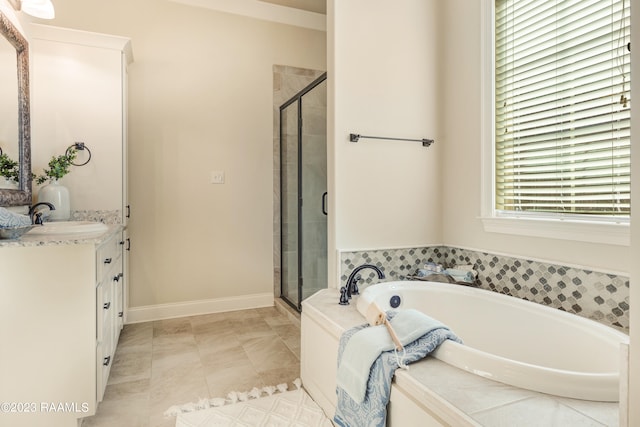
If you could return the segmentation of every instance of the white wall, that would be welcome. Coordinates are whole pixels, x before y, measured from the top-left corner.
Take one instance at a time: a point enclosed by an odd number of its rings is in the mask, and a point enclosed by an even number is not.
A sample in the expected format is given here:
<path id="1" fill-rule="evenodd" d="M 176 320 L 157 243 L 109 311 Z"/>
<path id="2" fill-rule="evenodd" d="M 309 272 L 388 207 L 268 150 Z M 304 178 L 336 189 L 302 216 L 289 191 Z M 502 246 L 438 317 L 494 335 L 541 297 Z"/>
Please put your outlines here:
<path id="1" fill-rule="evenodd" d="M 123 127 L 122 52 L 128 40 L 120 37 L 113 38 L 101 37 L 81 31 L 61 30 L 57 27 L 31 25 L 30 30 L 31 71 L 30 76 L 31 106 L 32 171 L 40 176 L 52 157 L 61 155 L 75 142 L 85 142 L 88 150 L 79 151 L 75 164 L 88 163 L 80 167 L 72 166 L 69 173 L 59 181 L 69 189 L 71 210 L 89 210 L 122 211 L 123 207 L 121 170 L 123 165 L 122 138 Z M 33 191 L 37 195 L 41 187 L 34 184 Z"/>
<path id="2" fill-rule="evenodd" d="M 129 200 L 132 206 L 130 233 L 132 241 L 130 303 L 132 307 L 273 294 L 273 223 L 272 219 L 273 135 L 272 128 L 273 64 L 325 70 L 325 33 L 166 1 L 150 0 L 55 0 L 56 18 L 52 25 L 125 36 L 132 39 L 134 61 L 129 70 Z M 209 184 L 211 170 L 225 170 L 227 179 L 224 185 Z"/>
<path id="3" fill-rule="evenodd" d="M 632 403 L 640 401 L 640 317 L 640 293 L 637 289 L 640 273 L 637 260 L 640 255 L 640 227 L 635 220 L 633 226 L 632 247 L 587 243 L 553 239 L 533 238 L 484 232 L 480 220 L 480 155 L 481 109 L 480 90 L 482 82 L 480 78 L 481 58 L 480 1 L 456 0 L 441 2 L 442 28 L 446 29 L 447 46 L 442 49 L 441 76 L 445 95 L 442 99 L 443 117 L 441 136 L 444 148 L 441 180 L 443 184 L 443 213 L 444 241 L 448 244 L 548 260 L 558 263 L 567 263 L 598 269 L 631 273 L 631 369 L 630 426 L 640 425 L 640 408 Z M 633 150 L 633 181 L 639 185 L 640 169 L 640 156 Z M 640 135 L 640 109 L 634 108 L 632 112 L 634 127 L 631 135 Z M 640 9 L 632 7 L 632 28 L 640 28 Z M 640 31 L 632 34 L 634 46 L 640 45 Z M 640 68 L 640 61 L 632 55 L 634 70 Z M 640 98 L 639 85 L 633 85 L 635 99 Z M 634 185 L 634 200 L 640 199 L 640 194 L 637 190 L 638 185 Z M 634 212 L 638 209 L 634 202 Z"/>
<path id="4" fill-rule="evenodd" d="M 601 270 L 628 273 L 630 259 L 628 246 L 587 243 L 555 239 L 537 238 L 485 232 L 480 220 L 481 134 L 481 36 L 480 1 L 450 0 L 441 3 L 441 24 L 446 42 L 442 47 L 440 59 L 443 93 L 441 100 L 442 113 L 441 138 L 443 150 L 441 179 L 443 186 L 443 239 L 446 244 L 551 261 Z"/>
<path id="5" fill-rule="evenodd" d="M 17 63 L 15 49 L 9 42 L 3 41 L 0 47 L 0 51 L 4 67 L 0 71 L 0 78 L 4 83 L 0 90 L 0 95 L 4 98 L 0 107 L 3 120 L 0 126 L 0 149 L 13 160 L 17 161 L 19 153 L 18 146 L 18 102 L 16 89 L 17 83 L 17 76 L 16 69 Z M 15 27 L 24 35 L 24 30 L 20 21 L 14 10 L 6 0 L 0 0 L 0 10 Z M 0 178 L 3 186 L 5 182 L 3 178 Z M 10 62 L 14 66 L 7 66 Z"/>
<path id="6" fill-rule="evenodd" d="M 23 35 L 26 35 L 24 27 L 20 18 L 11 5 L 7 0 L 0 0 L 0 10 L 18 29 Z"/>
<path id="7" fill-rule="evenodd" d="M 635 426 L 640 425 L 640 405 L 636 404 L 640 401 L 640 262 L 640 222 L 634 219 L 632 223 L 631 249 L 630 253 L 631 259 L 630 306 L 630 339 L 631 343 L 630 360 L 629 426 Z M 632 148 L 632 209 L 636 214 L 640 209 L 640 151 Z M 637 3 L 633 3 L 631 9 L 632 46 L 636 49 L 640 44 L 640 8 Z M 632 143 L 636 148 L 640 142 L 640 108 L 636 106 L 631 109 L 632 119 Z M 640 57 L 637 53 L 632 56 L 632 80 L 637 82 L 640 78 Z M 632 84 L 632 99 L 640 100 L 640 84 Z"/>
<path id="8" fill-rule="evenodd" d="M 383 0 L 328 0 L 329 109 L 330 217 L 329 228 L 330 286 L 335 286 L 335 250 L 410 246 L 442 242 L 439 176 L 440 172 L 439 159 L 444 146 L 438 135 L 438 80 L 437 56 L 440 39 L 437 30 L 436 1 L 404 0 L 401 5 Z M 357 144 L 349 142 L 350 132 L 364 135 L 415 138 L 433 138 L 437 142 L 430 148 L 424 148 L 420 143 L 361 139 Z"/>
<path id="9" fill-rule="evenodd" d="M 330 186 L 332 190 L 329 245 L 333 249 L 351 249 L 417 245 L 441 241 L 446 244 L 605 270 L 629 273 L 632 258 L 630 247 L 518 236 L 485 232 L 479 219 L 481 212 L 480 190 L 481 122 L 481 40 L 480 1 L 456 0 L 439 1 L 402 1 L 402 7 L 382 1 L 353 1 L 328 0 L 329 120 Z M 414 146 L 382 141 L 363 141 L 353 145 L 346 141 L 350 132 L 374 135 L 436 137 L 436 146 L 424 151 Z M 632 348 L 631 403 L 640 400 L 640 352 Z M 330 248 L 329 286 L 337 286 L 337 260 Z M 632 344 L 640 340 L 640 315 L 632 309 Z M 631 407 L 632 425 L 640 423 L 640 414 L 637 405 Z M 633 252 L 638 258 L 640 233 L 636 226 Z M 640 292 L 634 292 L 633 282 L 631 307 L 640 306 Z M 633 7 L 634 21 L 640 21 L 638 10 Z M 633 43 L 640 45 L 636 31 Z"/>
<path id="10" fill-rule="evenodd" d="M 485 232 L 480 220 L 481 86 L 480 1 L 450 0 L 446 2 L 405 0 L 402 8 L 388 2 L 357 0 L 342 2 L 333 0 L 328 7 L 329 118 L 331 177 L 330 249 L 360 249 L 440 243 L 609 271 L 627 273 L 629 268 L 629 247 L 621 246 L 527 237 Z M 430 149 L 424 149 L 417 143 L 365 140 L 354 144 L 347 141 L 350 132 L 372 135 L 419 137 L 433 137 L 437 141 Z M 336 276 L 336 256 L 330 251 L 330 279 Z"/>

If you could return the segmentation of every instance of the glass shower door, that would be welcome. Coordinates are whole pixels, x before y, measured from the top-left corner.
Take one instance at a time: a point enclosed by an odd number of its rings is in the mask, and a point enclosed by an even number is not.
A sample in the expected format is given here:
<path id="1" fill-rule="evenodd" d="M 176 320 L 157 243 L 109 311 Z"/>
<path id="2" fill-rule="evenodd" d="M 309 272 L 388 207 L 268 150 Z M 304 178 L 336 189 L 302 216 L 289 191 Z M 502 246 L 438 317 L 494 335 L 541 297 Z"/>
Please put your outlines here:
<path id="1" fill-rule="evenodd" d="M 316 86 L 302 97 L 301 184 L 302 207 L 300 220 L 301 224 L 301 266 L 303 282 L 301 299 L 303 300 L 319 290 L 327 287 L 327 213 L 326 209 L 327 175 L 326 124 L 326 80 Z"/>
<path id="2" fill-rule="evenodd" d="M 281 277 L 281 297 L 291 304 L 299 305 L 299 279 L 300 275 L 299 258 L 298 223 L 299 209 L 298 185 L 299 181 L 298 176 L 299 163 L 298 158 L 299 128 L 298 117 L 299 101 L 295 101 L 281 110 L 280 115 L 281 127 L 280 131 L 281 139 Z"/>
<path id="3" fill-rule="evenodd" d="M 327 285 L 327 208 L 326 203 L 327 189 L 326 114 L 326 75 L 323 75 L 304 89 L 280 108 L 281 186 L 281 297 L 296 309 L 301 310 L 301 301 Z"/>

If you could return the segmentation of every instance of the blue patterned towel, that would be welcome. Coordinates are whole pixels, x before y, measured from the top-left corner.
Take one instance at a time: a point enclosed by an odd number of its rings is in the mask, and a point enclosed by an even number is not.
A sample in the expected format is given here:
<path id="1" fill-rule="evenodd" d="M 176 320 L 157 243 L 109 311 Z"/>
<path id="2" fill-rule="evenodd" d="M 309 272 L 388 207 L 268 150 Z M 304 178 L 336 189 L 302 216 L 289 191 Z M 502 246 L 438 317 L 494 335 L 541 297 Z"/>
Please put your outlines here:
<path id="1" fill-rule="evenodd" d="M 0 206 L 0 228 L 21 227 L 31 225 L 31 221 L 29 216 L 17 214 L 10 211 Z"/>
<path id="2" fill-rule="evenodd" d="M 400 361 L 393 350 L 394 346 L 390 339 L 385 345 L 367 345 L 367 351 L 377 348 L 388 348 L 380 353 L 370 367 L 366 384 L 366 392 L 360 402 L 359 387 L 349 379 L 341 378 L 341 375 L 359 375 L 350 360 L 345 361 L 352 366 L 346 369 L 342 365 L 350 343 L 355 338 L 354 344 L 359 343 L 358 334 L 368 338 L 371 329 L 379 329 L 379 327 L 369 327 L 365 324 L 348 330 L 341 336 L 338 357 L 338 383 L 337 392 L 338 400 L 334 422 L 341 427 L 376 426 L 384 426 L 386 419 L 386 408 L 389 401 L 392 379 Z M 391 323 L 404 346 L 404 352 L 398 352 L 404 363 L 410 363 L 423 358 L 434 350 L 447 339 L 461 342 L 457 336 L 441 323 L 415 310 L 404 310 L 397 313 L 388 313 Z M 361 360 L 363 366 L 367 361 Z M 387 336 L 386 328 L 382 326 Z M 343 386 L 351 391 L 346 391 Z M 352 398 L 353 393 L 356 399 Z"/>
<path id="3" fill-rule="evenodd" d="M 366 327 L 354 334 L 346 344 L 339 365 L 337 375 L 337 386 L 341 388 L 357 403 L 362 403 L 364 400 L 371 367 L 383 351 L 392 351 L 396 347 L 385 325 Z M 389 321 L 403 346 L 411 343 L 422 336 L 435 329 L 445 327 L 442 323 L 414 309 L 401 310 Z"/>

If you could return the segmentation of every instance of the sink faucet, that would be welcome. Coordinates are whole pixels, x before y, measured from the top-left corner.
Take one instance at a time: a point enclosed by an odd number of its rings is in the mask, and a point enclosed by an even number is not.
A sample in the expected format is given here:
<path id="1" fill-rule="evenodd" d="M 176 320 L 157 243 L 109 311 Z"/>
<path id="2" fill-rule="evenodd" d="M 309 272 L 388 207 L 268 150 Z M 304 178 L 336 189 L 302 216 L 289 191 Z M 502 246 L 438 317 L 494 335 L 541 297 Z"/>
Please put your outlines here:
<path id="1" fill-rule="evenodd" d="M 359 295 L 359 290 L 357 284 L 362 278 L 360 274 L 357 274 L 362 270 L 368 268 L 373 269 L 378 275 L 378 279 L 384 279 L 385 277 L 384 273 L 380 269 L 374 265 L 368 264 L 364 264 L 355 268 L 351 273 L 347 280 L 346 289 L 346 296 L 350 299 L 352 295 Z"/>
<path id="2" fill-rule="evenodd" d="M 29 208 L 29 216 L 31 219 L 31 223 L 33 224 L 42 225 L 43 223 L 42 212 L 36 211 L 36 208 L 43 205 L 48 207 L 51 210 L 55 210 L 55 208 L 53 204 L 46 202 L 40 202 L 33 205 Z"/>

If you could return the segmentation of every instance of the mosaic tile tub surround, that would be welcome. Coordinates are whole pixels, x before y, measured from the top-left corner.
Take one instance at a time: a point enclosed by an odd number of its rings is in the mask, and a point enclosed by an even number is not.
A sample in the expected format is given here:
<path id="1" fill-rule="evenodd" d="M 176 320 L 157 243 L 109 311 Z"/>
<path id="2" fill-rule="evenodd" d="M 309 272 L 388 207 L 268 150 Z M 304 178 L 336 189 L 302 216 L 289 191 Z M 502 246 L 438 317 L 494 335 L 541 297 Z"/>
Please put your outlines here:
<path id="1" fill-rule="evenodd" d="M 403 280 L 408 275 L 412 275 L 427 262 L 434 262 L 449 268 L 461 265 L 472 265 L 478 274 L 477 283 L 478 287 L 535 302 L 592 319 L 606 325 L 628 332 L 629 326 L 629 278 L 625 276 L 577 268 L 472 250 L 445 246 L 432 246 L 428 247 L 349 252 L 342 252 L 340 258 L 341 286 L 345 284 L 348 276 L 353 269 L 359 265 L 367 263 L 380 267 L 386 275 L 385 281 Z M 361 274 L 364 280 L 361 289 L 372 283 L 380 281 L 372 270 L 363 270 Z"/>

